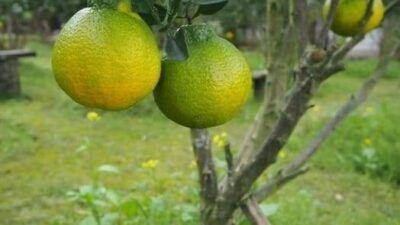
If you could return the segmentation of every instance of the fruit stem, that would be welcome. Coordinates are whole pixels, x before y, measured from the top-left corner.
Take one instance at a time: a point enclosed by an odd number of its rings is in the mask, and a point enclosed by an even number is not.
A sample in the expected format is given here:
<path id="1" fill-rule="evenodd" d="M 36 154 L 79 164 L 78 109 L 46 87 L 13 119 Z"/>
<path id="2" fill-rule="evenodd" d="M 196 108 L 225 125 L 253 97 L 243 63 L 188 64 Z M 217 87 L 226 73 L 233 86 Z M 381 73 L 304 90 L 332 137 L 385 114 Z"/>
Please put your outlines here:
<path id="1" fill-rule="evenodd" d="M 133 10 L 132 5 L 132 1 L 130 0 L 119 0 L 117 8 L 118 11 L 125 13 L 131 13 Z"/>

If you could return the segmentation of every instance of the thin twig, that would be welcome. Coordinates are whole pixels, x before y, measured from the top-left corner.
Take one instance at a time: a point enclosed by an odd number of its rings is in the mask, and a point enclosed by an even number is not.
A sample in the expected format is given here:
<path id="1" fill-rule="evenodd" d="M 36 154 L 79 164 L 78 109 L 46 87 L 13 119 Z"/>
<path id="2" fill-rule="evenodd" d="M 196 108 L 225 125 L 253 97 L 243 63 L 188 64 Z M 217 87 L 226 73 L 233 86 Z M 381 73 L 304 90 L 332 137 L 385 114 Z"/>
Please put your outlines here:
<path id="1" fill-rule="evenodd" d="M 329 40 L 329 30 L 333 22 L 335 13 L 338 5 L 339 4 L 339 0 L 332 0 L 331 3 L 327 18 L 321 31 L 319 36 L 322 37 L 318 40 L 320 40 L 319 47 L 326 48 L 328 44 Z"/>
<path id="2" fill-rule="evenodd" d="M 393 10 L 398 3 L 399 5 L 400 1 L 400 0 L 394 0 L 390 2 L 389 2 L 386 7 L 385 10 L 385 14 L 387 14 L 391 12 L 391 10 Z"/>
<path id="3" fill-rule="evenodd" d="M 360 41 L 364 39 L 364 35 L 362 34 L 361 34 L 354 37 L 340 48 L 334 53 L 331 59 L 332 64 L 336 64 L 346 56 L 349 51 L 357 45 Z"/>
<path id="4" fill-rule="evenodd" d="M 258 189 L 256 191 L 255 190 L 253 195 L 255 199 L 259 202 L 263 201 L 281 187 L 292 180 L 305 173 L 308 172 L 308 168 L 301 168 L 296 171 L 289 173 L 287 173 L 282 170 L 279 171 L 263 185 Z"/>
<path id="5" fill-rule="evenodd" d="M 224 147 L 225 158 L 227 165 L 228 177 L 231 177 L 233 173 L 233 155 L 231 150 L 231 146 L 230 143 L 227 143 Z"/>
<path id="6" fill-rule="evenodd" d="M 307 16 L 308 10 L 308 4 L 306 0 L 296 0 L 296 5 L 295 9 L 296 19 L 298 26 L 299 34 L 300 32 L 299 39 L 299 57 L 301 57 L 304 53 L 308 43 L 309 43 L 308 18 L 308 14 Z"/>

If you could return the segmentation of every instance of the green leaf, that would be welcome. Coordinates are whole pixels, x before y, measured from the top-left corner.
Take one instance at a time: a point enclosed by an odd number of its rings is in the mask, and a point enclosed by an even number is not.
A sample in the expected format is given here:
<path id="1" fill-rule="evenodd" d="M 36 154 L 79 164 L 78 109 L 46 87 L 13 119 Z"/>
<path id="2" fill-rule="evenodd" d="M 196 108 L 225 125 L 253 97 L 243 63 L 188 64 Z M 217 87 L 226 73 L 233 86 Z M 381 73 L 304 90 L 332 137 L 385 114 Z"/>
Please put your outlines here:
<path id="1" fill-rule="evenodd" d="M 154 0 L 133 0 L 134 10 L 140 13 L 144 13 L 151 14 L 154 4 Z"/>
<path id="2" fill-rule="evenodd" d="M 147 1 L 141 0 L 133 0 L 134 8 L 135 10 L 147 24 L 152 25 L 156 25 L 162 23 L 165 19 L 167 15 L 167 9 L 163 5 L 157 4 L 156 4 L 154 0 L 145 0 Z"/>
<path id="3" fill-rule="evenodd" d="M 167 59 L 172 60 L 182 61 L 186 60 L 189 56 L 188 49 L 185 37 L 185 34 L 183 29 L 179 29 L 172 35 L 168 35 L 168 39 L 165 47 L 165 51 Z"/>
<path id="4" fill-rule="evenodd" d="M 104 215 L 101 219 L 101 225 L 117 225 L 120 218 L 120 215 L 117 213 L 108 213 Z"/>
<path id="5" fill-rule="evenodd" d="M 127 201 L 129 202 L 125 202 L 119 206 L 119 211 L 120 211 L 126 216 L 129 218 L 133 217 L 134 216 L 139 214 L 140 210 L 139 205 L 134 201 Z"/>
<path id="6" fill-rule="evenodd" d="M 115 191 L 108 189 L 105 194 L 105 196 L 111 203 L 115 205 L 119 205 L 120 201 L 120 197 L 119 196 Z"/>
<path id="7" fill-rule="evenodd" d="M 197 2 L 196 2 L 199 6 L 198 13 L 201 14 L 206 15 L 210 15 L 215 13 L 219 11 L 224 7 L 225 7 L 228 2 L 228 0 L 197 0 Z"/>
<path id="8" fill-rule="evenodd" d="M 96 219 L 91 215 L 87 217 L 82 220 L 79 224 L 80 225 L 97 225 Z"/>

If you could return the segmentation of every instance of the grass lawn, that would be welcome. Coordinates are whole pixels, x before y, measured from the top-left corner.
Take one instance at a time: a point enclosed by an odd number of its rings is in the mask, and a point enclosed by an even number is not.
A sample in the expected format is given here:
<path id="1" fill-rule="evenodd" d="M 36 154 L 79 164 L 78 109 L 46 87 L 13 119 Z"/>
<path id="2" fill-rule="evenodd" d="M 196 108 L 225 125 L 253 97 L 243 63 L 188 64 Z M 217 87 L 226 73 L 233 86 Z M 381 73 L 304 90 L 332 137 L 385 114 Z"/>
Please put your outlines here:
<path id="1" fill-rule="evenodd" d="M 75 103 L 58 88 L 51 74 L 50 57 L 50 47 L 32 42 L 29 47 L 38 51 L 38 57 L 22 60 L 20 68 L 24 98 L 0 101 L 0 225 L 75 225 L 89 214 L 89 210 L 67 196 L 67 192 L 94 184 L 104 186 L 119 193 L 120 199 L 129 196 L 144 204 L 147 224 L 164 225 L 196 224 L 197 185 L 188 129 L 181 127 L 166 119 L 158 110 L 150 97 L 131 110 L 116 112 L 95 111 L 102 115 L 99 121 L 90 121 L 85 117 L 90 110 Z M 400 188 L 393 182 L 400 173 L 399 115 L 400 63 L 393 63 L 386 77 L 378 86 L 367 103 L 345 122 L 329 140 L 310 164 L 311 170 L 278 192 L 262 205 L 274 225 L 400 225 Z M 340 105 L 357 88 L 373 66 L 375 60 L 349 62 L 349 70 L 337 76 L 323 86 L 312 103 L 316 105 L 302 121 L 273 171 L 296 154 L 318 130 Z M 239 146 L 240 141 L 253 119 L 259 102 L 251 100 L 236 119 L 225 125 L 210 130 L 214 135 L 227 131 L 234 146 Z M 143 168 L 142 163 L 152 159 L 160 162 L 154 169 Z M 224 168 L 222 151 L 216 147 L 217 167 Z M 251 65 L 259 67 L 260 59 L 252 59 Z M 137 212 L 137 221 L 129 224 L 144 224 Z M 119 172 L 108 169 L 104 165 L 111 165 L 118 168 Z M 97 169 L 102 166 L 108 172 L 102 172 Z"/>

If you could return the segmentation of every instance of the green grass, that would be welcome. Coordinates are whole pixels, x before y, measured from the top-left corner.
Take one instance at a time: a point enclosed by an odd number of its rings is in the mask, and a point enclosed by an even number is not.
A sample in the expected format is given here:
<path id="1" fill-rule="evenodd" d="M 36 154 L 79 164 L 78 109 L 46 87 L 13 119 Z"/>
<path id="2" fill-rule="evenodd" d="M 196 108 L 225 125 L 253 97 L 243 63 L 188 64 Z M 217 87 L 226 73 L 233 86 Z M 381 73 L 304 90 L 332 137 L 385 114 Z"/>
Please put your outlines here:
<path id="1" fill-rule="evenodd" d="M 189 131 L 166 119 L 158 110 L 150 97 L 133 109 L 120 112 L 110 112 L 96 111 L 102 116 L 99 121 L 93 122 L 86 120 L 86 112 L 93 111 L 75 103 L 60 90 L 52 77 L 50 63 L 50 47 L 32 42 L 29 47 L 38 51 L 38 57 L 22 60 L 20 68 L 24 98 L 0 101 L 0 225 L 75 225 L 89 214 L 87 207 L 70 200 L 66 193 L 86 185 L 98 184 L 117 191 L 125 204 L 124 208 L 136 215 L 134 224 L 146 224 L 137 208 L 129 204 L 134 198 L 148 213 L 148 220 L 150 225 L 196 224 L 197 185 L 195 169 L 191 166 L 193 158 L 189 140 Z M 365 139 L 370 138 L 376 151 L 384 150 L 398 156 L 399 144 L 398 112 L 400 108 L 398 93 L 400 81 L 397 77 L 399 64 L 395 62 L 389 71 L 391 79 L 385 79 L 378 86 L 366 105 L 361 108 L 335 132 L 311 163 L 311 171 L 289 184 L 264 204 L 278 206 L 277 211 L 270 218 L 274 225 L 337 225 L 400 225 L 400 189 L 386 176 L 378 176 L 371 171 L 359 172 L 354 167 L 349 155 L 363 151 Z M 295 155 L 317 132 L 334 111 L 362 82 L 361 78 L 370 72 L 364 68 L 371 63 L 361 61 L 348 63 L 349 71 L 339 75 L 323 86 L 313 102 L 319 107 L 311 110 L 301 123 L 285 150 L 287 154 L 274 169 Z M 234 146 L 239 146 L 242 137 L 254 118 L 258 102 L 250 101 L 237 118 L 225 125 L 211 130 L 214 135 L 227 130 Z M 98 167 L 107 164 L 119 168 L 119 174 L 99 172 Z M 144 169 L 141 164 L 150 159 L 156 159 L 161 162 L 154 170 Z M 261 68 L 262 60 L 252 52 L 252 68 Z M 219 159 L 217 165 L 223 168 L 222 151 L 216 148 L 215 152 Z M 116 211 L 115 206 L 105 207 L 103 211 Z M 343 200 L 334 196 L 341 195 Z"/>
<path id="2" fill-rule="evenodd" d="M 363 78 L 367 77 L 377 64 L 377 60 L 375 59 L 368 59 L 366 60 L 352 60 L 351 63 L 348 63 L 345 72 L 342 73 L 346 74 L 350 74 L 352 77 L 356 77 Z M 399 70 L 400 72 L 400 63 L 398 62 L 394 62 L 396 63 L 391 63 L 386 72 L 385 75 L 386 78 L 396 78 L 400 77 Z"/>

